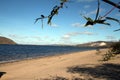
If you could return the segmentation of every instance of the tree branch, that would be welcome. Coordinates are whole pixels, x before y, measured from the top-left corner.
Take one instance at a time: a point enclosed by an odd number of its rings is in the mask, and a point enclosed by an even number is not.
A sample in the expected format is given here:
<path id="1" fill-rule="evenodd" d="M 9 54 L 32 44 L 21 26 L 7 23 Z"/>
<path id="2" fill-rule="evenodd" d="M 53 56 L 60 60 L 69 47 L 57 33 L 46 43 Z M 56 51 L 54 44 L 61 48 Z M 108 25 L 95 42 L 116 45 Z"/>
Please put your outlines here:
<path id="1" fill-rule="evenodd" d="M 109 0 L 101 0 L 103 1 L 119 9 L 120 9 L 120 5 L 117 4 Z"/>

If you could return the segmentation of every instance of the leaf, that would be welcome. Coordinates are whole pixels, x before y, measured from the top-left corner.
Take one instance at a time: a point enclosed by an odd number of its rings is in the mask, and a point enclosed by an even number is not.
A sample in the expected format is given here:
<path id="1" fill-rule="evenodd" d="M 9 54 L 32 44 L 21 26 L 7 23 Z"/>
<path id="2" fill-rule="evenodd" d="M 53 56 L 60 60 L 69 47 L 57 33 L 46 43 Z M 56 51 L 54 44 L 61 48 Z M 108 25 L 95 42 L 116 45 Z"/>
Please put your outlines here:
<path id="1" fill-rule="evenodd" d="M 89 25 L 94 25 L 94 22 L 88 21 L 85 25 L 85 27 Z"/>
<path id="2" fill-rule="evenodd" d="M 114 33 L 116 31 L 120 31 L 120 29 L 116 29 L 118 30 L 114 30 Z"/>
<path id="3" fill-rule="evenodd" d="M 45 18 L 45 16 L 43 15 L 41 15 L 41 18 Z"/>
<path id="4" fill-rule="evenodd" d="M 41 19 L 42 27 L 43 30 L 43 19 Z"/>
<path id="5" fill-rule="evenodd" d="M 35 20 L 34 24 L 39 20 L 43 18 L 38 18 L 36 19 Z"/>
<path id="6" fill-rule="evenodd" d="M 100 4 L 99 0 L 98 1 L 98 7 L 96 15 L 95 20 L 97 20 L 99 13 L 99 8 Z"/>
<path id="7" fill-rule="evenodd" d="M 45 18 L 47 18 L 43 15 L 42 14 L 40 18 L 36 18 L 34 24 L 39 20 L 41 19 L 41 20 Z"/>
<path id="8" fill-rule="evenodd" d="M 102 24 L 110 26 L 110 23 L 99 23 Z"/>
<path id="9" fill-rule="evenodd" d="M 58 11 L 57 8 L 54 12 L 54 14 L 58 15 Z"/>
<path id="10" fill-rule="evenodd" d="M 82 16 L 87 20 L 87 24 L 86 22 L 85 27 L 89 25 L 94 25 L 94 21 L 89 17 Z"/>
<path id="11" fill-rule="evenodd" d="M 48 22 L 46 23 L 51 24 L 51 21 L 53 16 L 49 16 L 51 17 L 48 17 Z"/>
<path id="12" fill-rule="evenodd" d="M 95 20 L 94 23 L 97 23 L 101 24 L 105 22 L 107 20 L 103 19 L 105 20 Z"/>
<path id="13" fill-rule="evenodd" d="M 110 17 L 106 17 L 106 19 L 115 21 L 119 23 L 120 25 L 120 20 Z"/>
<path id="14" fill-rule="evenodd" d="M 87 21 L 94 22 L 90 17 L 87 17 L 83 16 Z"/>

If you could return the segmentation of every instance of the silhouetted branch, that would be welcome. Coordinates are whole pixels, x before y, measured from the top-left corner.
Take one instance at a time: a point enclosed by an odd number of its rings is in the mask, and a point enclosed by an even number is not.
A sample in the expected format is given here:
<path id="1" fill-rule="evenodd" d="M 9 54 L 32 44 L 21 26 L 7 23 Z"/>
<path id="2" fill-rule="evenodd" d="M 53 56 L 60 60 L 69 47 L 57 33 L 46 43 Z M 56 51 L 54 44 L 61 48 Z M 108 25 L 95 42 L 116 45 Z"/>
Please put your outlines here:
<path id="1" fill-rule="evenodd" d="M 109 0 L 101 0 L 103 1 L 119 9 L 120 9 L 120 5 L 117 4 Z"/>
<path id="2" fill-rule="evenodd" d="M 120 20 L 110 17 L 106 17 L 106 19 L 115 21 L 119 23 L 120 25 Z"/>
<path id="3" fill-rule="evenodd" d="M 95 20 L 94 20 L 89 17 L 82 16 L 87 20 L 87 24 L 86 22 L 85 26 L 91 25 L 100 24 L 109 25 L 110 27 L 110 23 L 107 23 L 104 21 L 111 20 L 118 22 L 120 25 L 120 20 L 114 18 L 108 17 L 106 17 L 107 15 L 113 11 L 116 7 L 114 7 L 103 16 L 102 17 L 98 17 L 99 15 L 100 1 L 98 0 L 98 6 L 96 14 Z M 117 3 L 116 6 L 118 6 Z M 106 1 L 108 0 L 104 0 Z"/>
<path id="4" fill-rule="evenodd" d="M 114 30 L 114 33 L 116 31 L 120 31 L 120 29 L 116 29 L 118 30 Z"/>
<path id="5" fill-rule="evenodd" d="M 7 73 L 5 72 L 0 72 L 0 78 L 5 74 Z"/>
<path id="6" fill-rule="evenodd" d="M 100 1 L 98 0 L 98 7 L 95 20 L 97 20 L 99 14 L 100 6 Z"/>
<path id="7" fill-rule="evenodd" d="M 67 1 L 68 3 L 68 0 L 60 0 L 60 5 L 55 5 L 52 10 L 48 16 L 41 15 L 41 17 L 37 18 L 34 23 L 35 23 L 39 20 L 41 20 L 42 24 L 42 29 L 43 27 L 43 19 L 48 18 L 47 24 L 50 24 L 51 26 L 51 21 L 53 17 L 53 16 L 58 14 L 60 8 L 64 8 L 62 7 L 64 6 Z"/>
<path id="8" fill-rule="evenodd" d="M 96 14 L 95 19 L 91 19 L 93 18 L 83 16 L 87 21 L 85 25 L 85 26 L 98 24 L 102 24 L 110 26 L 110 23 L 106 22 L 108 20 L 112 20 L 118 22 L 120 25 L 120 20 L 114 18 L 108 17 L 106 16 L 110 13 L 116 8 L 120 9 L 120 4 L 119 6 L 120 2 L 119 3 L 115 3 L 109 0 L 101 0 L 103 1 L 113 6 L 114 6 L 111 10 L 106 13 L 104 14 L 106 15 L 101 16 L 99 15 L 100 11 L 100 0 L 96 0 L 98 1 L 98 5 Z M 64 7 L 62 6 L 65 6 L 67 8 L 65 4 L 65 3 L 71 1 L 69 0 L 60 0 L 60 1 L 59 5 L 55 5 L 52 9 L 49 15 L 47 16 L 41 15 L 41 17 L 37 18 L 34 23 L 35 23 L 39 20 L 41 20 L 42 24 L 42 28 L 43 26 L 43 19 L 47 18 L 48 19 L 47 24 L 51 25 L 52 18 L 56 15 L 57 15 L 60 9 Z M 119 29 L 118 29 L 114 31 L 119 31 Z"/>

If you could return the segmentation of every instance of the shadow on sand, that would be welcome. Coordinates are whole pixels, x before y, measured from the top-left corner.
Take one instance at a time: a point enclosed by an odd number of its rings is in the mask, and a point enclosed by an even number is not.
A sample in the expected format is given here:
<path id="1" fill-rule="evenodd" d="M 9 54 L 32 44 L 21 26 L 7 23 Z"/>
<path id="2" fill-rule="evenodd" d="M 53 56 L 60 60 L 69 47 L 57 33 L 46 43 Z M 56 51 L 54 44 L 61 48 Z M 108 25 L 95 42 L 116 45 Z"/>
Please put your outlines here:
<path id="1" fill-rule="evenodd" d="M 0 72 L 0 78 L 5 74 L 7 73 L 5 72 Z"/>
<path id="2" fill-rule="evenodd" d="M 72 73 L 75 74 L 73 73 L 84 74 L 82 75 L 86 74 L 88 76 L 92 76 L 94 78 L 100 78 L 98 79 L 102 78 L 100 79 L 114 80 L 120 80 L 120 64 L 114 64 L 108 63 L 110 64 L 105 63 L 107 64 L 103 64 L 98 66 L 93 67 L 93 66 L 86 65 L 78 66 L 70 67 L 68 68 L 68 72 Z"/>

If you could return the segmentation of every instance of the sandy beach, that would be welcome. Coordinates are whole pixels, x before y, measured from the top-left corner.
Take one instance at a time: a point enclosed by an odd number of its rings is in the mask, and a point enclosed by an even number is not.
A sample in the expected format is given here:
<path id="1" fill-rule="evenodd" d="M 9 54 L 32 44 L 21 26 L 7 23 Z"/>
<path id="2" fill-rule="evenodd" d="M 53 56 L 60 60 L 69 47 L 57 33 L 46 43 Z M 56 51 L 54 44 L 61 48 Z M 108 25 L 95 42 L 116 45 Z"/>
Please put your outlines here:
<path id="1" fill-rule="evenodd" d="M 5 73 L 5 74 L 1 76 L 0 80 L 46 80 L 53 80 L 54 77 L 58 77 L 65 78 L 69 80 L 76 80 L 74 79 L 81 80 L 87 80 L 91 79 L 96 80 L 107 80 L 111 79 L 112 80 L 118 80 L 116 79 L 120 78 L 120 59 L 119 61 L 120 56 L 119 55 L 111 60 L 107 62 L 105 62 L 99 61 L 102 59 L 102 55 L 108 50 L 106 49 L 102 49 L 101 52 L 102 53 L 96 54 L 98 52 L 95 50 L 80 52 L 79 52 L 68 54 L 60 55 L 47 57 L 34 59 L 26 60 L 15 62 L 10 63 L 0 64 L 0 73 L 1 75 L 4 71 Z M 104 71 L 108 70 L 107 73 Z M 111 68 L 115 70 L 108 69 Z M 117 74 L 114 73 L 118 72 L 117 73 Z M 116 75 L 117 77 L 114 76 Z M 64 80 L 66 79 L 61 79 Z M 112 70 L 113 72 L 111 72 Z M 112 73 L 112 75 L 110 74 Z"/>

